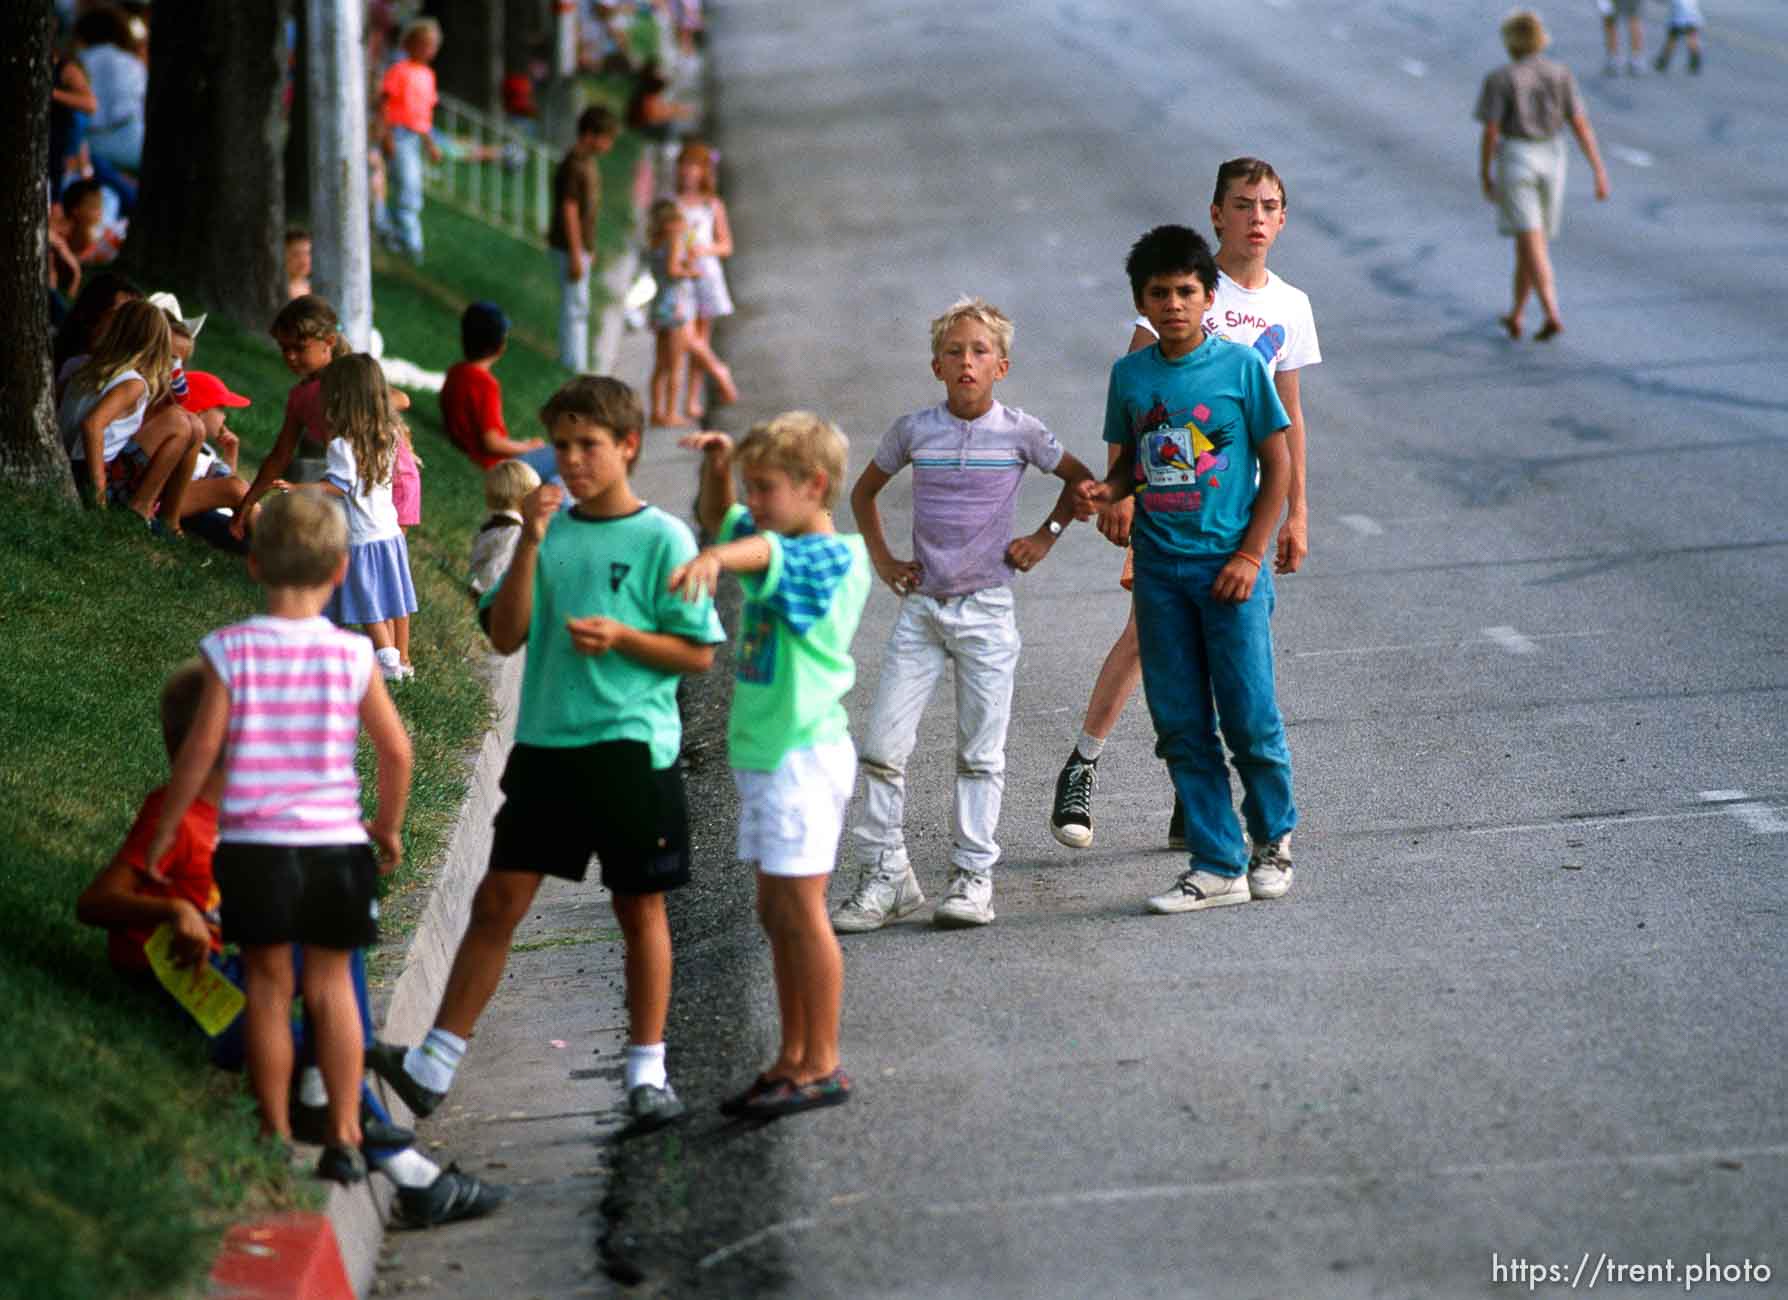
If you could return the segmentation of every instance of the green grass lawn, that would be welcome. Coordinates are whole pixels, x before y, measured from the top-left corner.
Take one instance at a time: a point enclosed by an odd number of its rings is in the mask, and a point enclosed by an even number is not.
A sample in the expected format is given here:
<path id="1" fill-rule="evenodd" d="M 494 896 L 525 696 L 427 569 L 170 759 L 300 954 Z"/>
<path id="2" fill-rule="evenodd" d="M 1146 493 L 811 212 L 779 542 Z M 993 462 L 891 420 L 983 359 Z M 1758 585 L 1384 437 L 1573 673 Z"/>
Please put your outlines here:
<path id="1" fill-rule="evenodd" d="M 166 778 L 154 705 L 163 677 L 209 630 L 256 612 L 262 600 L 238 559 L 194 542 L 154 542 L 128 512 L 83 513 L 39 494 L 0 484 L 0 620 L 9 659 L 0 686 L 0 987 L 0 1294 L 46 1299 L 187 1294 L 200 1283 L 227 1223 L 249 1212 L 316 1202 L 319 1185 L 289 1171 L 256 1141 L 253 1111 L 240 1079 L 208 1068 L 204 1042 L 164 997 L 121 986 L 104 961 L 104 935 L 75 924 L 72 901 L 122 840 L 143 794 Z M 416 746 L 416 776 L 405 833 L 406 865 L 388 886 L 386 966 L 450 836 L 468 770 L 466 757 L 490 719 L 487 691 L 475 668 L 484 650 L 460 584 L 471 537 L 485 515 L 479 471 L 445 439 L 434 394 L 417 394 L 408 418 L 423 465 L 423 521 L 409 536 L 420 605 L 411 641 L 419 676 L 395 694 Z M 488 296 L 505 306 L 523 333 L 497 367 L 512 433 L 532 436 L 537 408 L 566 375 L 552 358 L 558 294 L 545 255 L 434 203 L 425 208 L 428 265 L 375 274 L 375 317 L 390 353 L 440 371 L 459 357 L 457 315 L 466 300 Z M 254 404 L 231 415 L 248 474 L 273 441 L 292 379 L 264 334 L 214 318 L 201 336 L 193 368 L 214 371 Z M 603 248 L 617 247 L 632 219 L 625 207 L 632 156 L 618 149 L 606 167 Z M 370 754 L 363 751 L 362 777 L 372 789 Z"/>

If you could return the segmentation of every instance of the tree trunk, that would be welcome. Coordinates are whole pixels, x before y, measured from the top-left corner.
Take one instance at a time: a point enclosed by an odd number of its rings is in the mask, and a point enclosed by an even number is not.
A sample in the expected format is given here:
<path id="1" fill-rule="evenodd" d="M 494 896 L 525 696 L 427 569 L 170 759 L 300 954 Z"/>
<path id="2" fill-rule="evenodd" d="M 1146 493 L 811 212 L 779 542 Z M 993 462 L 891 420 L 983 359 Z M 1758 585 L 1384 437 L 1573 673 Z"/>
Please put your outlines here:
<path id="1" fill-rule="evenodd" d="M 310 141 L 307 33 L 309 24 L 308 5 L 301 2 L 293 5 L 296 37 L 292 68 L 292 98 L 287 116 L 287 135 L 283 163 L 284 169 L 285 211 L 290 221 L 308 221 L 311 203 L 310 174 Z"/>
<path id="2" fill-rule="evenodd" d="M 428 7 L 440 22 L 443 30 L 443 43 L 435 65 L 441 91 L 462 100 L 482 112 L 502 116 L 501 82 L 504 71 L 503 5 L 489 0 L 437 0 Z"/>
<path id="3" fill-rule="evenodd" d="M 188 0 L 157 6 L 151 54 L 141 192 L 122 258 L 147 289 L 171 289 L 196 311 L 217 311 L 251 329 L 263 329 L 285 299 L 283 269 L 284 191 L 280 99 L 284 79 L 283 0 Z"/>
<path id="4" fill-rule="evenodd" d="M 53 16 L 48 0 L 0 4 L 0 111 L 13 134 L 9 147 L 0 150 L 0 198 L 15 215 L 0 223 L 0 317 L 9 323 L 5 348 L 0 349 L 0 481 L 49 488 L 72 503 L 76 498 L 66 458 L 54 429 L 46 282 L 46 189 Z"/>
<path id="5" fill-rule="evenodd" d="M 372 306 L 367 164 L 368 134 L 361 0 L 303 0 L 309 10 L 308 43 L 311 118 L 309 171 L 314 183 L 309 206 L 314 253 L 313 289 L 335 306 L 345 337 L 357 349 L 367 349 L 372 328 Z"/>

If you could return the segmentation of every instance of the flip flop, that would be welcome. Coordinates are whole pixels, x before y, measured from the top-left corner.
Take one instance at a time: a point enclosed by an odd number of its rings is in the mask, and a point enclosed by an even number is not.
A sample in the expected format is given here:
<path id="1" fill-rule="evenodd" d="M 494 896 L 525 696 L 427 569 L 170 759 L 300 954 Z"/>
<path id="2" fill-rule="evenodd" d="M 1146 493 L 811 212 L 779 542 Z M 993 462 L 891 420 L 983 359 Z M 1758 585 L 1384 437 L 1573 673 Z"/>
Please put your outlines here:
<path id="1" fill-rule="evenodd" d="M 732 1118 L 746 1114 L 756 1102 L 774 1089 L 790 1084 L 789 1080 L 772 1078 L 761 1073 L 748 1087 L 741 1092 L 725 1099 L 719 1105 L 719 1112 Z"/>
<path id="2" fill-rule="evenodd" d="M 1549 321 L 1534 335 L 1535 341 L 1548 341 L 1563 332 L 1563 326 L 1561 322 Z"/>
<path id="3" fill-rule="evenodd" d="M 806 1084 L 798 1084 L 785 1080 L 779 1081 L 742 1111 L 747 1117 L 777 1118 L 811 1110 L 839 1105 L 849 1101 L 853 1084 L 841 1067 L 825 1077 Z"/>

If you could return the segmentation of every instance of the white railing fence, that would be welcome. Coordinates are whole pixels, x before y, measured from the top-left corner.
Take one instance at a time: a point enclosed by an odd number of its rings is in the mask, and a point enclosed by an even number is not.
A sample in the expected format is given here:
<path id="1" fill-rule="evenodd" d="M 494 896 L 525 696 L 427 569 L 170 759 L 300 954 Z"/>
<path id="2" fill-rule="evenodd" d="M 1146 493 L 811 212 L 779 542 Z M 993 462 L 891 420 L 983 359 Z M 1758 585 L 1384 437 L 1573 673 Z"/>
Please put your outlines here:
<path id="1" fill-rule="evenodd" d="M 486 114 L 448 95 L 441 95 L 435 110 L 435 123 L 443 153 L 442 162 L 425 167 L 425 194 L 543 249 L 550 219 L 552 176 L 558 160 L 546 145 L 504 119 Z"/>

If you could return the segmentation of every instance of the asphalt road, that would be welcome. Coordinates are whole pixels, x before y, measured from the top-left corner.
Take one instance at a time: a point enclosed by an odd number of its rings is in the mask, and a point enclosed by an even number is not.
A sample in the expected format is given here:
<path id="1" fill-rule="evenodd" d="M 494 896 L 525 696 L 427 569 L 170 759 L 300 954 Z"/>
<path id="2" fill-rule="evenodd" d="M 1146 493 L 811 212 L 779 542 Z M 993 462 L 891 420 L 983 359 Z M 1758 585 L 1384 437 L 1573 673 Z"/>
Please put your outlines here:
<path id="1" fill-rule="evenodd" d="M 1269 157 L 1289 183 L 1289 218 L 1272 265 L 1312 296 L 1326 361 L 1303 378 L 1311 441 L 1312 559 L 1280 588 L 1275 637 L 1298 788 L 1297 885 L 1285 901 L 1177 918 L 1142 914 L 1182 864 L 1163 844 L 1170 795 L 1138 700 L 1105 753 L 1091 850 L 1057 847 L 1044 819 L 1098 663 L 1126 615 L 1117 551 L 1081 525 L 1017 589 L 1022 635 L 992 928 L 963 934 L 914 921 L 846 941 L 845 1059 L 860 1087 L 849 1107 L 753 1130 L 724 1125 L 710 1107 L 768 1059 L 776 1028 L 766 952 L 750 913 L 750 881 L 726 854 L 733 796 L 715 736 L 725 682 L 703 682 L 693 703 L 704 881 L 678 898 L 672 1073 L 701 1114 L 678 1132 L 613 1147 L 608 1259 L 659 1294 L 834 1296 L 1489 1296 L 1580 1286 L 1619 1291 L 1608 1265 L 1749 1268 L 1694 1295 L 1786 1293 L 1788 942 L 1787 578 L 1788 236 L 1788 14 L 1773 0 L 1710 4 L 1705 74 L 1603 80 L 1594 12 L 1555 12 L 1555 54 L 1576 68 L 1609 159 L 1614 197 L 1595 205 L 1579 158 L 1557 258 L 1567 333 L 1545 346 L 1500 335 L 1512 254 L 1475 186 L 1477 83 L 1502 58 L 1492 10 L 1462 3 L 1072 4 L 727 0 L 710 15 L 724 182 L 740 249 L 730 271 L 741 310 L 721 340 L 748 398 L 733 420 L 812 405 L 848 429 L 859 468 L 895 415 L 934 401 L 925 322 L 965 290 L 1004 305 L 1019 327 L 1005 400 L 1042 416 L 1077 455 L 1095 462 L 1107 368 L 1129 334 L 1124 251 L 1151 224 L 1203 220 L 1216 163 L 1241 152 Z M 910 776 L 908 834 L 923 887 L 935 898 L 945 879 L 953 724 L 945 691 L 928 714 Z M 857 638 L 859 727 L 896 601 L 878 590 Z M 905 475 L 882 498 L 895 537 L 909 518 Z M 1054 497 L 1039 476 L 1022 497 L 1027 531 Z"/>

